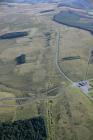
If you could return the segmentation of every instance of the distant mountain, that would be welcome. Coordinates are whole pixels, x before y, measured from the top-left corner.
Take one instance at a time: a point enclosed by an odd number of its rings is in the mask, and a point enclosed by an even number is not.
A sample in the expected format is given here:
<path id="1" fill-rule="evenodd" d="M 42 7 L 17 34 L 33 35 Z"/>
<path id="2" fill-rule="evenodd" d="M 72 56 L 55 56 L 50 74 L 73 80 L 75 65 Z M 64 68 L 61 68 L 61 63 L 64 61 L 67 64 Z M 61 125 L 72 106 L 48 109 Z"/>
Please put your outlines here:
<path id="1" fill-rule="evenodd" d="M 77 8 L 93 8 L 93 2 L 92 4 L 93 0 L 0 0 L 0 2 L 4 2 L 15 3 L 13 2 L 20 3 L 36 3 L 43 2 L 41 3 L 48 2 L 50 3 L 55 2 L 59 2 L 61 7 L 63 5 L 72 7 Z"/>
<path id="2" fill-rule="evenodd" d="M 63 6 L 63 5 L 72 7 L 76 8 L 87 9 L 93 8 L 93 6 L 91 2 L 90 1 L 92 0 L 62 0 L 60 4 L 59 5 L 59 6 Z"/>
<path id="3" fill-rule="evenodd" d="M 53 1 L 51 0 L 0 0 L 0 2 L 6 2 L 13 3 L 11 2 L 15 3 L 13 2 L 18 3 L 24 3 L 22 2 L 29 3 L 35 3 L 44 2 Z"/>

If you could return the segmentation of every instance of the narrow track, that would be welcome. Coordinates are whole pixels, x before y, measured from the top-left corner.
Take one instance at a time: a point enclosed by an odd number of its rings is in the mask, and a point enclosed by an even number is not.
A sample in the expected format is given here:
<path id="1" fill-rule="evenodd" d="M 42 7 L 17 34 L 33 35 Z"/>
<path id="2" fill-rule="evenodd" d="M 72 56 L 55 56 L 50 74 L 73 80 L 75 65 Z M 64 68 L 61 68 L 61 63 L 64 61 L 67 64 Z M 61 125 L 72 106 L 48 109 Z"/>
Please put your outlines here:
<path id="1" fill-rule="evenodd" d="M 57 36 L 56 41 L 57 44 L 56 45 L 57 49 L 56 47 L 56 66 L 62 76 L 64 76 L 66 80 L 68 80 L 72 85 L 74 83 L 62 70 L 60 67 L 59 63 L 58 62 L 59 58 L 59 54 L 60 42 L 60 32 L 57 32 Z"/>
<path id="2" fill-rule="evenodd" d="M 14 105 L 8 104 L 0 104 L 0 107 L 16 107 L 26 105 L 30 103 L 29 101 L 33 100 L 37 100 L 37 98 L 34 94 L 33 96 L 29 97 L 15 98 L 9 97 L 11 98 L 0 98 L 0 102 L 3 101 L 9 101 L 7 100 L 11 101 L 13 100 L 17 101 L 15 100 L 21 101 L 28 100 L 28 103 L 18 104 Z M 45 94 L 50 93 L 57 89 L 57 87 L 54 88 L 49 90 L 44 92 L 44 93 L 41 94 L 45 95 L 47 95 Z M 42 97 L 42 99 L 46 98 L 44 97 L 46 96 Z M 38 99 L 41 99 L 39 96 Z"/>

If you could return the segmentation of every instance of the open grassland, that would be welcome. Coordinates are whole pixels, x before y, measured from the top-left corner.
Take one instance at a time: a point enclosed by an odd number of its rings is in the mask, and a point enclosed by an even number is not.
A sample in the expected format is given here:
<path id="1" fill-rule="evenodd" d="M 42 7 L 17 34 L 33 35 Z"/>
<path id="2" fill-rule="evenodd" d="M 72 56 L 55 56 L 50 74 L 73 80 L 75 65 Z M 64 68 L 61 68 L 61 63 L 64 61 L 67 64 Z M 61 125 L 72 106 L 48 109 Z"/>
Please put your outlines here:
<path id="1" fill-rule="evenodd" d="M 89 79 L 93 77 L 93 64 L 91 64 L 88 66 L 89 55 L 91 55 L 91 50 L 93 49 L 92 45 L 93 47 L 93 36 L 88 32 L 82 30 L 71 28 L 65 32 L 62 36 L 60 40 L 60 49 L 59 53 L 60 51 L 59 58 L 59 63 L 61 67 L 64 72 L 71 80 L 76 81 L 84 80 L 87 69 L 87 67 L 89 67 L 88 70 L 87 79 Z M 74 57 L 72 56 L 76 57 L 74 56 L 80 56 L 80 59 L 67 60 L 63 60 L 63 58 Z"/>
<path id="2" fill-rule="evenodd" d="M 38 17 L 38 15 L 33 16 L 33 14 L 29 15 L 28 16 L 29 13 L 26 9 L 26 12 L 20 13 L 20 7 L 17 15 L 17 10 L 16 8 L 12 14 L 10 10 L 7 16 L 6 10 L 7 12 L 8 8 L 6 7 L 7 8 L 1 11 L 5 11 L 4 12 L 1 17 L 1 23 L 4 27 L 4 30 L 2 26 L 2 29 L 0 33 L 1 34 L 3 34 L 8 32 L 12 32 L 16 31 L 23 30 L 28 32 L 28 36 L 21 38 L 8 39 L 4 40 L 0 40 L 0 81 L 1 85 L 7 87 L 5 88 L 10 88 L 13 90 L 17 90 L 25 96 L 27 96 L 29 92 L 30 93 L 35 93 L 35 94 L 39 93 L 44 92 L 49 89 L 55 88 L 55 87 L 59 86 L 60 80 L 59 76 L 57 74 L 55 67 L 55 55 L 56 51 L 55 40 L 55 32 L 50 29 L 47 25 L 42 23 L 42 22 Z M 15 62 L 16 57 L 20 55 L 21 54 L 25 54 L 26 58 L 26 63 L 25 63 L 21 65 L 16 65 L 16 60 Z M 25 26 L 25 22 L 28 24 L 27 27 L 23 27 Z M 6 27 L 10 27 L 6 29 L 5 30 Z M 17 92 L 16 95 L 18 96 Z M 31 24 L 30 22 L 31 19 Z M 13 26 L 14 28 L 11 27 Z"/>
<path id="3" fill-rule="evenodd" d="M 55 40 L 55 32 L 50 30 L 52 28 L 48 28 L 47 24 L 43 24 L 42 20 L 34 13 L 32 11 L 32 7 L 36 8 L 34 12 L 38 13 L 38 7 L 30 6 L 25 7 L 17 6 L 9 8 L 10 7 L 4 6 L 0 6 L 0 35 L 10 32 L 24 31 L 28 31 L 28 36 L 20 38 L 8 39 L 4 40 L 0 40 L 0 89 L 2 96 L 0 96 L 0 98 L 6 98 L 6 100 L 4 100 L 0 101 L 0 105 L 6 105 L 4 106 L 0 106 L 0 120 L 3 121 L 12 121 L 21 119 L 25 119 L 40 115 L 42 115 L 46 116 L 46 109 L 44 104 L 43 101 L 38 101 L 38 98 L 43 100 L 47 95 L 51 95 L 51 92 L 45 92 L 53 89 L 58 88 L 60 83 L 60 79 L 61 79 L 55 67 L 55 55 L 56 51 Z M 17 65 L 15 60 L 17 56 L 21 55 L 19 54 L 25 54 L 26 58 L 26 63 L 19 65 Z M 7 100 L 7 98 L 13 98 L 16 97 L 29 97 L 32 99 L 30 100 L 26 99 L 22 100 Z M 33 94 L 36 95 L 35 102 L 32 96 Z M 53 90 L 52 95 L 57 94 L 57 91 L 53 94 Z M 39 11 L 41 11 L 41 8 L 39 8 Z"/>
<path id="4" fill-rule="evenodd" d="M 30 41 L 30 39 L 26 38 L 24 40 L 20 39 L 17 39 L 16 44 L 15 42 L 13 47 L 13 44 L 8 46 L 9 45 L 5 44 L 6 45 L 5 49 L 1 51 L 0 60 L 1 60 L 0 64 L 0 81 L 2 85 L 5 85 L 11 88 L 17 89 L 24 92 L 29 92 L 33 91 L 36 92 L 40 92 L 43 86 L 43 88 L 44 92 L 46 89 L 54 87 L 58 85 L 60 80 L 56 73 L 54 64 L 55 58 L 55 51 L 52 49 L 54 48 L 55 49 L 54 43 L 56 42 L 53 39 L 47 47 L 46 44 L 46 40 L 47 42 L 45 35 L 41 34 L 36 36 Z M 25 63 L 21 65 L 16 65 L 16 63 L 15 58 L 21 54 L 25 54 L 26 56 L 26 63 Z M 51 36 L 55 36 L 54 32 Z M 4 42 L 3 43 L 7 41 L 3 41 Z M 2 40 L 1 42 L 2 44 Z M 53 48 L 51 47 L 53 46 Z M 37 33 L 38 35 L 38 32 Z"/>
<path id="5" fill-rule="evenodd" d="M 5 100 L 1 100 L 0 103 L 0 120 L 3 121 L 11 121 L 14 116 L 16 110 L 16 106 L 10 107 L 12 106 L 9 107 L 8 105 L 16 105 L 16 101 L 14 100 L 9 100 L 11 101 Z M 15 97 L 14 94 L 6 92 L 0 92 L 0 98 L 14 98 Z M 5 105 L 6 105 L 6 106 L 5 107 Z"/>
<path id="6" fill-rule="evenodd" d="M 90 79 L 89 82 L 90 85 L 89 96 L 91 96 L 92 99 L 93 97 L 93 79 Z"/>
<path id="7" fill-rule="evenodd" d="M 50 136 L 53 137 L 50 139 L 57 140 L 79 140 L 77 139 L 81 140 L 83 139 L 88 140 L 92 140 L 93 135 L 92 134 L 93 129 L 92 125 L 93 121 L 93 112 L 92 108 L 93 104 L 90 100 L 77 89 L 72 89 L 74 88 L 69 87 L 62 95 L 55 99 L 50 99 L 50 105 L 51 109 L 50 114 L 49 116 L 51 117 L 52 115 L 52 120 L 50 122 L 50 127 L 51 132 Z M 52 127 L 54 128 L 51 129 L 51 127 Z"/>
<path id="8" fill-rule="evenodd" d="M 12 9 L 8 7 L 2 8 L 0 16 L 0 35 L 8 32 L 23 31 L 28 31 L 28 36 L 21 38 L 4 40 L 0 40 L 0 98 L 28 97 L 30 99 L 18 100 L 4 100 L 0 101 L 0 105 L 3 104 L 8 104 L 4 107 L 0 107 L 0 121 L 9 121 L 22 120 L 32 118 L 36 116 L 45 116 L 46 126 L 48 130 L 48 134 L 49 140 L 93 140 L 93 104 L 79 89 L 71 87 L 68 83 L 64 76 L 60 75 L 56 65 L 56 44 L 57 46 L 56 37 L 56 32 L 60 31 L 61 36 L 60 41 L 60 51 L 58 59 L 58 62 L 61 68 L 72 81 L 78 81 L 84 79 L 89 54 L 89 50 L 92 49 L 93 41 L 93 37 L 89 32 L 78 29 L 70 28 L 52 21 L 52 17 L 54 13 L 43 14 L 39 13 L 41 9 L 40 4 L 38 12 L 38 4 L 35 8 L 34 5 L 29 7 L 25 5 L 24 8 L 20 6 L 15 6 L 15 8 L 12 7 Z M 15 58 L 21 54 L 25 54 L 26 58 L 25 63 L 20 65 L 16 64 Z M 93 65 L 90 63 L 88 75 L 88 79 L 93 77 Z M 80 55 L 80 59 L 67 60 L 63 60 L 63 58 L 75 57 Z M 11 10 L 15 9 L 13 13 L 11 15 Z M 9 12 L 10 14 L 7 14 L 6 11 Z M 43 10 L 45 10 L 44 7 L 43 5 Z M 58 11 L 60 9 L 55 9 Z M 10 108 L 8 105 L 11 105 Z M 51 7 L 51 9 L 55 6 Z"/>

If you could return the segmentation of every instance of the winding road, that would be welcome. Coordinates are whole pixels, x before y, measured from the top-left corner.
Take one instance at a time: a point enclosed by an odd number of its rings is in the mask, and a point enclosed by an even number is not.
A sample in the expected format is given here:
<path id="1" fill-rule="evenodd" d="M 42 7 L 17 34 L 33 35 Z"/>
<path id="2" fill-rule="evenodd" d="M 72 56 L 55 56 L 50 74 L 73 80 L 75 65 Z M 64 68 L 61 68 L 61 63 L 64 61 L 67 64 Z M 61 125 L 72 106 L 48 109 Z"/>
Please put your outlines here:
<path id="1" fill-rule="evenodd" d="M 65 77 L 65 79 L 67 79 L 72 85 L 74 83 L 62 70 L 60 67 L 59 63 L 58 62 L 59 58 L 59 54 L 60 40 L 60 32 L 57 32 L 57 36 L 56 41 L 57 42 L 56 47 L 57 47 L 56 50 L 56 66 L 61 75 Z"/>

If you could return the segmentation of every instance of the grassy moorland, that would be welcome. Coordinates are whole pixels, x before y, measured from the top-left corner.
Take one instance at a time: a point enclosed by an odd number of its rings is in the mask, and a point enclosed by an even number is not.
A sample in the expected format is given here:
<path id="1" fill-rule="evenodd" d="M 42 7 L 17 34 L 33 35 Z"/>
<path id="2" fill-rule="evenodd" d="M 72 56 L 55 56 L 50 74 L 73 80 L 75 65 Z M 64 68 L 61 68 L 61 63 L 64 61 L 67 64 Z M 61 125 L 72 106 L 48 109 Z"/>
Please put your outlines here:
<path id="1" fill-rule="evenodd" d="M 66 32 L 62 37 L 60 40 L 60 44 L 61 44 L 60 46 L 59 63 L 61 67 L 67 76 L 74 81 L 77 81 L 84 80 L 86 74 L 87 68 L 88 68 L 87 80 L 88 79 L 93 78 L 93 66 L 92 62 L 89 66 L 88 65 L 89 56 L 91 55 L 92 46 L 93 42 L 92 39 L 93 41 L 93 36 L 87 32 L 81 30 L 80 32 L 80 30 L 71 28 L 71 29 Z M 77 57 L 78 56 L 81 58 L 79 59 L 67 60 L 63 60 L 63 58 L 73 57 Z"/>
<path id="2" fill-rule="evenodd" d="M 53 21 L 53 17 L 55 13 L 51 12 L 47 14 L 40 13 L 42 7 L 43 12 L 45 10 L 50 10 L 45 7 L 52 9 L 56 8 L 54 12 L 60 12 L 55 5 L 43 4 L 38 5 L 17 5 L 13 7 L 3 6 L 0 7 L 0 35 L 13 32 L 23 31 L 23 32 L 27 31 L 28 35 L 24 37 L 0 40 L 0 122 L 12 122 L 20 120 L 25 120 L 40 116 L 44 116 L 45 124 L 48 134 L 48 140 L 81 140 L 83 139 L 88 140 L 92 140 L 93 136 L 93 104 L 79 89 L 73 88 L 65 78 L 60 74 L 56 65 L 56 51 L 57 47 L 56 32 L 60 32 L 60 50 L 58 60 L 60 67 L 66 74 L 71 80 L 76 81 L 83 80 L 86 70 L 89 52 L 92 48 L 93 42 L 93 36 L 89 32 L 81 30 L 82 29 L 71 28 Z M 92 78 L 93 74 L 93 65 L 90 63 L 88 75 L 88 79 Z M 16 62 L 17 58 L 23 55 L 25 60 L 21 64 Z M 91 93 L 92 96 L 92 90 Z"/>

